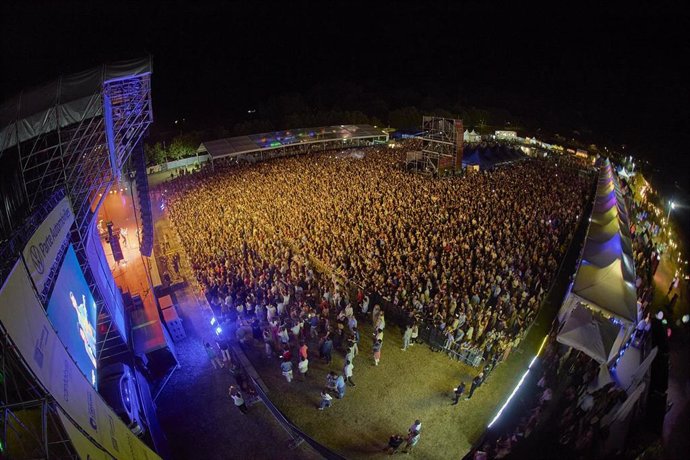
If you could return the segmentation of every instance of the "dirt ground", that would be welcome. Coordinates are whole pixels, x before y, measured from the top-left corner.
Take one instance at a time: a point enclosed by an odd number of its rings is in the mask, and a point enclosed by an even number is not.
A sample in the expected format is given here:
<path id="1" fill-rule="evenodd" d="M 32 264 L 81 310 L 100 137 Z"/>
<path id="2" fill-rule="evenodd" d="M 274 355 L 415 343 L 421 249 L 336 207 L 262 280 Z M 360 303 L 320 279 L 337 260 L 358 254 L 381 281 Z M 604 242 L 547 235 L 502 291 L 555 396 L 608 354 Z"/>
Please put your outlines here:
<path id="1" fill-rule="evenodd" d="M 380 365 L 374 367 L 371 348 L 371 326 L 360 322 L 361 333 L 360 352 L 354 361 L 353 380 L 357 387 L 348 386 L 343 400 L 335 399 L 332 407 L 322 411 L 317 410 L 320 399 L 320 390 L 325 387 L 326 375 L 330 369 L 341 373 L 344 362 L 343 353 L 334 353 L 332 363 L 328 365 L 318 357 L 317 343 L 309 343 L 310 362 L 307 380 L 302 383 L 295 367 L 295 379 L 289 384 L 281 374 L 278 358 L 267 359 L 262 352 L 262 344 L 256 343 L 246 353 L 270 390 L 269 397 L 289 419 L 316 440 L 349 459 L 366 458 L 385 458 L 383 451 L 391 434 L 398 433 L 405 435 L 416 418 L 422 421 L 421 439 L 411 454 L 416 458 L 433 459 L 461 458 L 481 435 L 519 376 L 512 376 L 505 364 L 499 365 L 484 385 L 477 390 L 471 400 L 462 399 L 458 405 L 452 406 L 453 389 L 461 380 L 465 382 L 469 392 L 470 382 L 479 370 L 450 359 L 442 353 L 432 352 L 425 344 L 417 344 L 405 351 L 401 351 L 402 341 L 400 330 L 391 325 L 386 328 Z"/>

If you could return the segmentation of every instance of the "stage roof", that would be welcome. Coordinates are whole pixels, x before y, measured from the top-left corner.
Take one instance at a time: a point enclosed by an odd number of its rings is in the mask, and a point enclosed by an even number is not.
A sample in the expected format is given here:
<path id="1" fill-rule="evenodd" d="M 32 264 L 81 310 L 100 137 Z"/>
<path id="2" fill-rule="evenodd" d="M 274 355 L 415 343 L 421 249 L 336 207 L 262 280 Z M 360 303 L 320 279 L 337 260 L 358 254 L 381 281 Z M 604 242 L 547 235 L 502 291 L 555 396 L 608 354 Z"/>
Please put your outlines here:
<path id="1" fill-rule="evenodd" d="M 341 125 L 310 128 L 304 128 L 234 137 L 202 142 L 198 149 L 198 153 L 208 153 L 213 159 L 217 159 L 230 156 L 235 156 L 262 151 L 303 144 L 321 143 L 340 140 L 387 138 L 387 134 L 383 129 L 368 125 Z"/>
<path id="2" fill-rule="evenodd" d="M 102 114 L 103 106 L 100 97 L 104 84 L 153 72 L 151 57 L 146 57 L 102 65 L 83 72 L 62 76 L 51 82 L 35 88 L 21 92 L 0 105 L 0 152 L 17 144 L 55 130 Z"/>

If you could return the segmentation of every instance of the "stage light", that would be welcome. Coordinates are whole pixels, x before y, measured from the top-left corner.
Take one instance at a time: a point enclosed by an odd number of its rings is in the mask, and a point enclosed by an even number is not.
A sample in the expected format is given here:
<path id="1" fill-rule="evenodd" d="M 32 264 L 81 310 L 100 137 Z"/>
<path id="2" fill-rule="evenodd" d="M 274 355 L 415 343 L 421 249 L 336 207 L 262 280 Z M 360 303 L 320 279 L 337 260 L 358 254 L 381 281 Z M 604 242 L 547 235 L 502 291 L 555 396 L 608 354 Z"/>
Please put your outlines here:
<path id="1" fill-rule="evenodd" d="M 690 322 L 690 314 L 685 314 L 684 316 L 683 314 L 682 321 L 685 325 L 686 324 L 689 322 Z"/>
<path id="2" fill-rule="evenodd" d="M 548 336 L 545 336 L 537 352 L 531 361 L 527 369 L 514 389 L 509 397 L 500 409 L 496 415 L 488 425 L 487 428 L 491 428 L 492 425 L 499 419 L 503 412 L 517 392 L 523 383 L 527 375 L 530 371 L 536 360 L 545 346 Z"/>
<path id="3" fill-rule="evenodd" d="M 656 317 L 657 319 L 662 320 L 664 318 L 664 314 L 661 310 L 657 312 Z"/>
<path id="4" fill-rule="evenodd" d="M 500 409 L 496 415 L 488 425 L 487 428 L 491 428 L 491 427 L 500 417 L 507 406 L 515 395 L 522 384 L 523 384 L 524 380 L 529 372 L 528 368 L 522 376 L 516 387 L 513 390 L 509 397 Z"/>
<path id="5" fill-rule="evenodd" d="M 222 333 L 222 329 L 219 325 L 218 327 L 216 327 L 215 332 L 218 336 L 219 335 Z"/>
<path id="6" fill-rule="evenodd" d="M 210 323 L 212 325 L 214 325 L 216 322 L 216 318 L 214 317 L 212 317 Z"/>

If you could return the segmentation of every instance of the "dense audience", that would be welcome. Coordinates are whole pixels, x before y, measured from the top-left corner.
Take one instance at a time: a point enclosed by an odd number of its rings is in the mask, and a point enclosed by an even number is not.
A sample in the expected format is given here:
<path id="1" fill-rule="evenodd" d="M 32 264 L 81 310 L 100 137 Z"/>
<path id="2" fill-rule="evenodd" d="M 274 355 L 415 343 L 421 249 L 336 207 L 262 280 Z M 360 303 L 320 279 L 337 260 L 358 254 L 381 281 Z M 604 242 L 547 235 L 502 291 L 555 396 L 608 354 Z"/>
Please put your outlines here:
<path id="1" fill-rule="evenodd" d="M 541 452 L 540 458 L 549 458 L 557 455 L 564 458 L 599 458 L 611 453 L 606 450 L 607 437 L 616 411 L 629 395 L 614 381 L 603 384 L 597 378 L 600 371 L 599 365 L 583 353 L 556 342 L 556 329 L 550 334 L 547 346 L 538 366 L 540 378 L 536 382 L 536 391 L 523 393 L 523 407 L 529 407 L 518 422 L 474 451 L 474 458 L 521 458 L 528 455 L 533 456 L 536 448 Z M 630 222 L 637 278 L 636 283 L 640 320 L 633 334 L 631 345 L 641 350 L 643 356 L 650 350 L 651 304 L 654 291 L 653 279 L 659 260 L 658 256 L 663 250 L 661 246 L 659 212 L 655 213 L 652 204 L 644 198 L 637 198 L 627 181 L 622 181 L 621 188 L 629 215 L 633 216 Z M 676 286 L 672 284 L 669 289 L 668 297 Z M 676 294 L 667 308 L 672 307 Z"/>
<path id="2" fill-rule="evenodd" d="M 612 382 L 592 388 L 599 372 L 599 365 L 582 352 L 560 345 L 555 341 L 557 331 L 553 331 L 538 368 L 537 391 L 523 395 L 523 405 L 530 408 L 513 428 L 502 434 L 493 441 L 485 444 L 474 453 L 474 458 L 496 459 L 505 458 L 522 458 L 528 455 L 538 458 L 549 458 L 557 455 L 563 458 L 598 458 L 602 456 L 612 412 L 627 399 L 626 392 Z M 535 455 L 535 448 L 541 453 Z"/>
<path id="3" fill-rule="evenodd" d="M 446 349 L 476 347 L 486 360 L 495 362 L 508 354 L 535 315 L 571 239 L 591 185 L 591 176 L 581 174 L 578 168 L 545 159 L 534 159 L 460 177 L 434 179 L 405 172 L 399 161 L 400 150 L 370 147 L 356 153 L 333 151 L 274 160 L 257 164 L 216 164 L 197 173 L 180 177 L 166 185 L 169 210 L 198 280 L 211 304 L 222 314 L 256 321 L 252 337 L 263 341 L 261 323 L 269 322 L 276 347 L 286 344 L 278 335 L 304 340 L 314 334 L 329 335 L 337 349 L 353 334 L 353 312 L 370 309 L 379 304 L 411 327 L 421 322 L 444 334 Z M 351 296 L 348 288 L 356 288 L 357 294 Z"/>

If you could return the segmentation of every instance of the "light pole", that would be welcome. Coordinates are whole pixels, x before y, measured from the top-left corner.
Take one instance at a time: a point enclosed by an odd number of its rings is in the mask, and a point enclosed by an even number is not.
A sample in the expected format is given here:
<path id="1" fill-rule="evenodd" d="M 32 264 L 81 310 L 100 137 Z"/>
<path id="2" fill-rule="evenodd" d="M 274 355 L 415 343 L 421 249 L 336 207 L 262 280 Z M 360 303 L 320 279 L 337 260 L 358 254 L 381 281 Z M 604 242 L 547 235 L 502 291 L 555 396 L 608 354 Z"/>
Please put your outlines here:
<path id="1" fill-rule="evenodd" d="M 672 210 L 675 209 L 675 204 L 672 200 L 670 203 L 669 209 L 668 211 L 666 220 L 669 221 L 670 215 Z"/>

